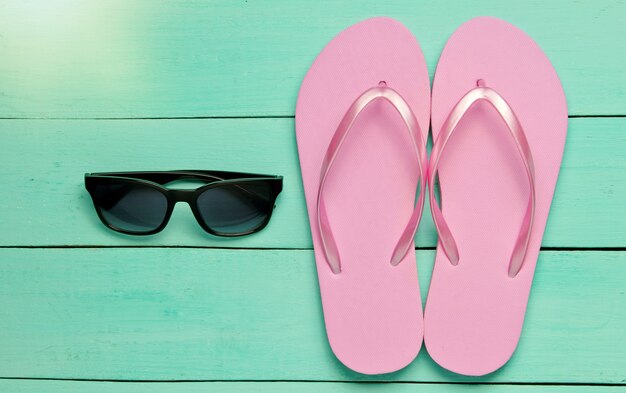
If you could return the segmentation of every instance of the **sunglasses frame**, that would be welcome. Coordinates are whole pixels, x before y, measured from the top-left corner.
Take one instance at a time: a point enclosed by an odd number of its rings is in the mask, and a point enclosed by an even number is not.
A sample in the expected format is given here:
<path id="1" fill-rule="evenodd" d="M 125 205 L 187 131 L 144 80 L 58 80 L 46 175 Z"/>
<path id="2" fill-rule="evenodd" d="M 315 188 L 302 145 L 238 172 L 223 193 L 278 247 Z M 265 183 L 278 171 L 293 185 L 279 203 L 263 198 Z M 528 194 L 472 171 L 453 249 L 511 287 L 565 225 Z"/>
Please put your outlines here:
<path id="1" fill-rule="evenodd" d="M 84 175 L 85 187 L 89 193 L 100 221 L 109 228 L 117 232 L 132 235 L 142 236 L 155 234 L 160 232 L 167 226 L 174 208 L 177 202 L 185 202 L 189 205 L 198 224 L 209 234 L 221 237 L 236 237 L 243 236 L 258 232 L 268 225 L 274 209 L 276 200 L 283 188 L 283 177 L 279 176 L 222 171 L 186 170 L 177 170 L 173 171 L 152 171 L 87 173 Z M 242 184 L 260 181 L 266 183 L 270 186 L 271 196 L 271 208 L 263 222 L 258 226 L 248 231 L 233 233 L 226 233 L 217 231 L 206 225 L 198 209 L 197 200 L 200 195 L 207 190 L 229 184 Z M 103 180 L 113 180 L 117 183 L 139 184 L 156 190 L 166 197 L 167 203 L 167 210 L 161 224 L 155 229 L 148 231 L 130 231 L 116 226 L 108 222 L 103 215 L 101 210 L 96 201 L 94 193 L 97 185 L 103 183 Z M 165 187 L 168 182 L 186 179 L 201 180 L 209 183 L 194 189 L 172 189 Z"/>

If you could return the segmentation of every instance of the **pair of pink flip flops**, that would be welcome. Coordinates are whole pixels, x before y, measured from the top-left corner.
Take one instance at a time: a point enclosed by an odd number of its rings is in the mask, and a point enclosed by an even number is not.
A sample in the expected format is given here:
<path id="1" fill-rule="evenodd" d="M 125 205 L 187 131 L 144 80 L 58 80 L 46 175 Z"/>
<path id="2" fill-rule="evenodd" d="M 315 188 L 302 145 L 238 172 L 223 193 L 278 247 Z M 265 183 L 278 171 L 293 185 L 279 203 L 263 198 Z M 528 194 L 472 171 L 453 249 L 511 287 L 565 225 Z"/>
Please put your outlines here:
<path id="1" fill-rule="evenodd" d="M 302 83 L 296 110 L 297 142 L 314 246 L 327 335 L 334 354 L 349 368 L 365 374 L 389 373 L 403 368 L 417 356 L 423 339 L 431 357 L 444 368 L 465 375 L 482 375 L 498 369 L 512 356 L 519 339 L 535 267 L 561 161 L 567 129 L 567 107 L 560 81 L 547 57 L 530 37 L 509 23 L 490 17 L 480 17 L 463 24 L 449 39 L 438 62 L 431 95 L 427 66 L 417 40 L 401 23 L 388 18 L 371 18 L 348 28 L 332 40 L 318 56 Z M 424 313 L 420 296 L 413 239 L 424 205 L 426 184 L 439 239 L 434 269 Z M 429 160 L 425 151 L 430 123 L 434 142 Z M 439 177 L 442 210 L 435 197 L 434 182 Z"/>

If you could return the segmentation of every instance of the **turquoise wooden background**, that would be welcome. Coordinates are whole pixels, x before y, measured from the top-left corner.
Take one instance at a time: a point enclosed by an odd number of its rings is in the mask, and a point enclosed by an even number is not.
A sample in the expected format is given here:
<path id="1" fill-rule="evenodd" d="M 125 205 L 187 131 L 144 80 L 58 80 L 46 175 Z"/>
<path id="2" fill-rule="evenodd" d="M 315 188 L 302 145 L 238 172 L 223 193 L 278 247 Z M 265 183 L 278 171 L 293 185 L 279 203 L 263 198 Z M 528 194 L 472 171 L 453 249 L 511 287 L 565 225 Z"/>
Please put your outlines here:
<path id="1" fill-rule="evenodd" d="M 442 1 L 194 1 L 178 2 L 134 1 L 0 1 L 0 392 L 227 392 L 250 391 L 285 392 L 375 391 L 416 392 L 500 391 L 505 392 L 626 392 L 626 71 L 626 4 L 622 1 L 530 1 L 509 3 L 485 0 L 472 2 Z M 544 241 L 520 346 L 511 361 L 495 374 L 469 379 L 439 369 L 424 350 L 410 367 L 390 375 L 367 377 L 351 372 L 335 360 L 326 342 L 295 143 L 293 114 L 299 83 L 316 55 L 337 32 L 360 19 L 384 14 L 403 21 L 421 42 L 431 73 L 448 36 L 464 21 L 480 14 L 505 18 L 530 33 L 548 54 L 562 79 L 569 103 L 570 127 L 563 165 Z M 113 233 L 99 223 L 82 184 L 83 172 L 180 168 L 223 169 L 284 174 L 286 185 L 271 223 L 262 233 L 241 239 L 217 239 L 202 233 L 186 206 L 178 206 L 166 231 L 149 238 L 132 238 Z M 426 295 L 434 253 L 436 235 L 427 213 L 416 240 L 422 293 Z M 386 382 L 382 384 L 345 383 L 365 381 Z"/>

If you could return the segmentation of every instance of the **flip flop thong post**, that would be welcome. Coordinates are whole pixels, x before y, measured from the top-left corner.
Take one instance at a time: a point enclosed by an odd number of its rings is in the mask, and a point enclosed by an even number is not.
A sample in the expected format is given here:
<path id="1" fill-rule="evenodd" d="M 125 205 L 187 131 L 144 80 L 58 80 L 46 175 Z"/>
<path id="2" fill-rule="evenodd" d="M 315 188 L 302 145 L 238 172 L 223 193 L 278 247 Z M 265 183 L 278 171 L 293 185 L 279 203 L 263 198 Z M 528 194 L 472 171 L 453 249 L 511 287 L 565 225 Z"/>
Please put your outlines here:
<path id="1" fill-rule="evenodd" d="M 506 363 L 516 348 L 520 336 L 534 272 L 560 166 L 567 132 L 567 107 L 560 81 L 551 63 L 536 43 L 521 30 L 504 21 L 489 17 L 480 17 L 463 24 L 450 38 L 441 55 L 434 79 L 431 117 L 434 143 L 429 166 L 429 188 L 432 214 L 440 237 L 425 312 L 425 343 L 431 357 L 444 368 L 464 375 L 483 375 L 494 371 Z M 441 211 L 437 204 L 433 188 L 437 174 L 440 183 Z"/>
<path id="2" fill-rule="evenodd" d="M 425 133 L 428 129 L 430 112 L 430 93 L 427 69 L 419 44 L 402 24 L 392 19 L 380 17 L 366 20 L 347 29 L 332 40 L 318 56 L 305 77 L 299 93 L 296 111 L 296 130 L 301 169 L 312 234 L 327 335 L 333 352 L 342 363 L 355 371 L 368 374 L 389 373 L 404 367 L 414 359 L 421 347 L 423 321 L 413 238 L 423 208 L 426 168 Z"/>

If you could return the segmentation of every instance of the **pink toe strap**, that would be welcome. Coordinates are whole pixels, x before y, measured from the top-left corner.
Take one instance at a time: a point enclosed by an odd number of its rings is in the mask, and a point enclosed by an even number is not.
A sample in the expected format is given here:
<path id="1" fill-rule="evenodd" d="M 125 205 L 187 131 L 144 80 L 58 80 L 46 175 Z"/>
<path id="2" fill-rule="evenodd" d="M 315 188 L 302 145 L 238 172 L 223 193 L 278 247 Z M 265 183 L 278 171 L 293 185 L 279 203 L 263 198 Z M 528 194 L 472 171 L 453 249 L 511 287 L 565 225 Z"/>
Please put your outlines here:
<path id="1" fill-rule="evenodd" d="M 418 158 L 419 172 L 419 194 L 412 215 L 390 257 L 390 263 L 395 266 L 402 260 L 413 244 L 413 240 L 417 226 L 420 220 L 423 208 L 425 196 L 424 182 L 426 178 L 426 151 L 422 132 L 418 122 L 409 105 L 398 92 L 387 86 L 384 82 L 380 82 L 378 87 L 370 88 L 358 97 L 349 108 L 337 128 L 328 146 L 321 168 L 317 200 L 317 219 L 324 253 L 328 264 L 333 273 L 337 274 L 341 272 L 341 260 L 338 248 L 333 236 L 323 196 L 323 192 L 325 183 L 336 156 L 353 124 L 362 111 L 372 102 L 379 99 L 384 99 L 394 107 L 403 120 L 411 137 L 413 147 Z"/>
<path id="2" fill-rule="evenodd" d="M 530 188 L 528 204 L 521 226 L 509 263 L 508 275 L 515 278 L 523 264 L 529 242 L 534 215 L 535 205 L 535 179 L 533 157 L 524 132 L 522 126 L 508 103 L 494 90 L 485 86 L 483 81 L 479 80 L 476 87 L 469 91 L 455 106 L 442 126 L 440 134 L 434 143 L 431 155 L 428 177 L 429 197 L 433 219 L 439 236 L 439 241 L 445 254 L 453 265 L 458 265 L 460 257 L 459 251 L 450 229 L 445 220 L 435 197 L 434 184 L 437 174 L 439 159 L 451 135 L 466 112 L 478 101 L 487 101 L 493 106 L 507 125 L 511 135 L 514 139 L 525 168 Z"/>

